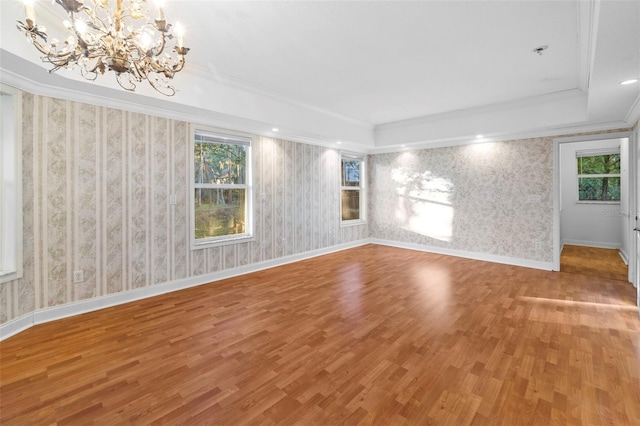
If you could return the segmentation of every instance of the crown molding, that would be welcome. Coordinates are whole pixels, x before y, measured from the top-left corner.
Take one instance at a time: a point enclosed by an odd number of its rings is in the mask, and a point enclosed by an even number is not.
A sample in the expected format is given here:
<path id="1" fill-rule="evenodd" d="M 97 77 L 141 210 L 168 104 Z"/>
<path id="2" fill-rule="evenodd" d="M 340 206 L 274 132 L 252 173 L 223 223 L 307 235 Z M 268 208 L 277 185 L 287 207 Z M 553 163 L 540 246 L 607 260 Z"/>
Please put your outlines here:
<path id="1" fill-rule="evenodd" d="M 487 138 L 502 138 L 525 133 L 533 133 L 587 124 L 587 95 L 578 88 L 514 101 L 495 104 L 396 122 L 378 126 L 375 130 L 376 152 L 387 147 L 397 147 L 402 144 L 409 146 L 445 146 L 449 144 L 456 144 L 474 142 L 477 134 L 485 135 L 481 141 L 487 141 Z"/>
<path id="2" fill-rule="evenodd" d="M 640 93 L 630 108 L 625 117 L 625 121 L 629 126 L 633 126 L 637 124 L 640 119 Z"/>
<path id="3" fill-rule="evenodd" d="M 371 145 L 351 141 L 348 137 L 344 138 L 327 134 L 321 135 L 304 128 L 297 129 L 281 125 L 276 121 L 267 122 L 211 110 L 161 98 L 152 92 L 150 97 L 140 93 L 127 92 L 118 88 L 112 88 L 90 82 L 63 77 L 55 73 L 47 73 L 41 65 L 33 63 L 10 52 L 0 48 L 0 82 L 30 93 L 99 106 L 211 126 L 236 130 L 262 136 L 289 140 L 296 142 L 332 147 L 336 147 L 337 140 L 341 140 L 346 147 L 363 152 L 369 149 L 373 143 L 373 125 L 354 121 L 347 122 L 338 115 L 329 115 L 319 110 L 312 111 L 290 104 L 281 111 L 276 111 L 275 115 L 285 115 L 289 119 L 292 113 L 300 113 L 302 118 L 318 123 L 315 127 L 321 128 L 325 125 L 334 125 L 337 130 L 329 130 L 339 134 L 341 127 L 361 135 L 370 135 Z M 275 134 L 271 129 L 277 126 L 281 130 Z M 281 102 L 274 98 L 270 98 L 276 102 Z"/>
<path id="4" fill-rule="evenodd" d="M 594 124 L 576 124 L 565 127 L 556 127 L 525 132 L 499 134 L 493 135 L 487 135 L 481 139 L 470 137 L 451 138 L 413 143 L 408 143 L 403 147 L 397 145 L 370 149 L 367 154 L 379 154 L 401 152 L 415 150 L 440 148 L 485 143 L 515 141 L 547 137 L 551 137 L 556 138 L 571 135 L 598 134 L 607 134 L 611 132 L 626 132 L 630 131 L 629 125 L 623 121 Z"/>

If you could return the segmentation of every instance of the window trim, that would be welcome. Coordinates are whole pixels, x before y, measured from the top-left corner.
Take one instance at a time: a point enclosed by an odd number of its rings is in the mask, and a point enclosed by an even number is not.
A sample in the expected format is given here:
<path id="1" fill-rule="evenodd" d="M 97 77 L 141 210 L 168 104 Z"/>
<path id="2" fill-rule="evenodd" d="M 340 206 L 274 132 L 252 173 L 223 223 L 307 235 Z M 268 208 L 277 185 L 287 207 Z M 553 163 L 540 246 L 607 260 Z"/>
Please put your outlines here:
<path id="1" fill-rule="evenodd" d="M 16 189 L 13 216 L 11 222 L 5 226 L 15 229 L 15 234 L 13 244 L 7 243 L 5 238 L 0 243 L 0 257 L 4 250 L 14 250 L 15 256 L 11 269 L 4 271 L 0 270 L 0 283 L 12 281 L 23 277 L 23 230 L 22 193 L 23 189 L 22 182 L 22 147 L 23 143 L 22 124 L 22 91 L 0 83 L 0 93 L 11 97 L 13 101 L 12 109 L 13 123 L 9 140 L 14 142 L 11 147 L 3 145 L 7 135 L 4 125 L 2 128 L 2 146 L 0 146 L 0 153 L 5 149 L 12 150 L 11 154 L 7 155 L 3 152 L 0 156 L 0 161 L 5 161 L 9 164 L 8 158 L 12 157 Z M 4 185 L 0 181 L 0 199 L 3 200 L 0 210 L 0 228 L 4 228 L 5 214 L 9 212 L 10 208 L 5 202 L 6 198 Z M 9 168 L 4 165 L 0 169 L 5 171 Z M 2 116 L 7 116 L 3 111 Z M 5 180 L 1 175 L 0 179 Z"/>
<path id="2" fill-rule="evenodd" d="M 366 161 L 366 155 L 362 154 L 352 153 L 344 151 L 340 153 L 339 161 L 340 177 L 338 184 L 339 184 L 339 209 L 340 227 L 346 227 L 367 224 L 367 201 L 366 180 L 367 176 Z M 360 204 L 360 218 L 356 219 L 344 220 L 342 218 L 342 190 L 356 190 L 360 192 L 360 196 L 359 200 Z M 360 162 L 360 182 L 359 186 L 342 186 L 342 159 L 359 160 Z"/>
<path id="3" fill-rule="evenodd" d="M 190 133 L 191 137 L 190 145 L 189 166 L 189 185 L 190 193 L 189 197 L 190 225 L 190 231 L 191 249 L 195 250 L 253 241 L 255 241 L 255 237 L 253 233 L 253 221 L 254 217 L 253 210 L 254 201 L 253 174 L 253 165 L 252 146 L 254 142 L 254 135 L 241 132 L 201 125 L 192 124 Z M 238 145 L 246 145 L 246 184 L 222 184 L 215 186 L 227 189 L 242 188 L 246 189 L 245 202 L 245 232 L 241 234 L 228 235 L 198 239 L 195 238 L 195 189 L 198 187 L 195 181 L 195 153 L 196 133 L 200 132 L 212 134 L 219 136 L 246 142 Z"/>
<path id="4" fill-rule="evenodd" d="M 580 174 L 577 169 L 577 160 L 576 163 L 576 204 L 598 204 L 619 205 L 622 200 L 580 200 L 580 178 L 591 178 L 616 177 L 621 178 L 621 173 L 597 174 Z M 600 148 L 588 150 L 584 150 L 576 151 L 576 160 L 585 157 L 597 157 L 607 155 L 620 155 L 620 148 L 615 148 Z"/>

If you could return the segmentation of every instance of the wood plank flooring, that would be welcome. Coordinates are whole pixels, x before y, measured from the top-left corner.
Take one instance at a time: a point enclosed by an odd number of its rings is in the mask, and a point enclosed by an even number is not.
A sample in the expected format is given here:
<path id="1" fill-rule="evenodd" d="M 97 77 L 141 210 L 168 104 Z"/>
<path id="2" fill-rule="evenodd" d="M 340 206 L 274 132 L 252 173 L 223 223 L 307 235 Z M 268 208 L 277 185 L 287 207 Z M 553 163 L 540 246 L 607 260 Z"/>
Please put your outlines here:
<path id="1" fill-rule="evenodd" d="M 589 247 L 570 245 L 564 245 L 561 255 L 561 271 L 619 280 L 628 281 L 628 268 L 620 256 L 618 249 L 608 249 Z"/>
<path id="2" fill-rule="evenodd" d="M 145 424 L 228 425 L 257 424 L 300 425 L 359 424 L 398 425 L 640 424 L 640 323 L 635 305 L 635 289 L 626 282 L 559 272 L 555 273 L 374 245 L 361 247 L 34 327 L 2 342 L 0 350 L 0 423 L 4 425 L 49 424 Z"/>

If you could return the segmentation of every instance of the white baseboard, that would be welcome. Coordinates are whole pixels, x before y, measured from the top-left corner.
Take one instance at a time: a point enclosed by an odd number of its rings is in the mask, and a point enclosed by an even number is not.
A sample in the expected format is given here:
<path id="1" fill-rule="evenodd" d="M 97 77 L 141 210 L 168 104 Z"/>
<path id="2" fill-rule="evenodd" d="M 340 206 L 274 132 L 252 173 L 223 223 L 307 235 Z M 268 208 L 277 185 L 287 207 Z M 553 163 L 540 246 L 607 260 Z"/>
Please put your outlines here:
<path id="1" fill-rule="evenodd" d="M 460 257 L 465 258 L 544 270 L 552 270 L 552 263 L 481 253 L 388 240 L 370 238 L 266 261 L 218 272 L 176 280 L 151 286 L 42 309 L 19 317 L 0 325 L 0 341 L 12 336 L 32 326 L 85 313 L 179 290 L 210 283 L 299 261 L 364 245 L 368 243 Z"/>
<path id="2" fill-rule="evenodd" d="M 628 257 L 625 251 L 621 248 L 618 253 L 619 253 L 620 256 L 625 264 L 625 265 L 629 266 Z"/>
<path id="3" fill-rule="evenodd" d="M 353 242 L 341 244 L 329 247 L 261 262 L 218 272 L 176 280 L 151 286 L 112 294 L 52 307 L 45 308 L 17 318 L 0 325 L 0 341 L 12 336 L 32 326 L 89 312 L 163 294 L 179 290 L 210 283 L 245 274 L 275 267 L 323 255 L 356 247 L 370 243 L 369 239 L 364 239 Z"/>
<path id="4" fill-rule="evenodd" d="M 490 262 L 531 268 L 552 271 L 552 262 L 547 262 L 537 261 L 483 253 L 472 252 L 461 250 L 430 246 L 413 243 L 401 242 L 397 241 L 372 238 L 370 241 L 371 243 L 433 253 L 441 254 L 471 259 Z"/>
<path id="5" fill-rule="evenodd" d="M 565 245 L 572 245 L 590 247 L 598 248 L 613 249 L 620 249 L 621 245 L 617 243 L 602 242 L 590 241 L 576 240 L 566 239 L 563 241 Z"/>
<path id="6" fill-rule="evenodd" d="M 34 325 L 34 317 L 33 312 L 29 313 L 13 319 L 1 325 L 0 326 L 0 342 L 31 327 Z"/>

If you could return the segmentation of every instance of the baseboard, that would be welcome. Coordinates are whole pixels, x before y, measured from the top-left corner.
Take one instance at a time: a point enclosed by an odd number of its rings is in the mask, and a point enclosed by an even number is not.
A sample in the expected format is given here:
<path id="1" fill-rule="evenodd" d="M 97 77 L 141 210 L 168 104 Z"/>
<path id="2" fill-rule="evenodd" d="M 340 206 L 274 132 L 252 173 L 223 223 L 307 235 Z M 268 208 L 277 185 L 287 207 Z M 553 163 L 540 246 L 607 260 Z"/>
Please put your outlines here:
<path id="1" fill-rule="evenodd" d="M 620 256 L 625 264 L 625 265 L 629 266 L 628 257 L 625 251 L 621 248 L 618 253 L 619 253 Z"/>
<path id="2" fill-rule="evenodd" d="M 147 287 L 117 293 L 38 310 L 0 325 L 0 341 L 12 336 L 34 325 L 48 322 L 102 309 L 179 290 L 210 283 L 307 259 L 356 247 L 370 243 L 369 239 L 364 239 L 353 242 L 336 245 L 325 248 L 288 256 L 222 271 L 172 281 Z"/>
<path id="3" fill-rule="evenodd" d="M 0 326 L 0 342 L 33 326 L 34 324 L 34 319 L 33 312 L 13 319 L 1 325 Z"/>
<path id="4" fill-rule="evenodd" d="M 572 245 L 590 247 L 598 248 L 613 249 L 619 249 L 621 248 L 620 244 L 603 242 L 589 241 L 577 240 L 565 239 L 564 242 L 565 245 Z"/>
<path id="5" fill-rule="evenodd" d="M 552 270 L 552 262 L 545 262 L 526 259 L 516 258 L 483 253 L 472 252 L 461 250 L 438 247 L 419 244 L 372 238 L 370 242 L 376 244 L 391 246 L 401 248 L 459 257 L 477 260 L 510 265 L 525 267 L 550 271 Z"/>
<path id="6" fill-rule="evenodd" d="M 42 309 L 17 318 L 0 325 L 0 341 L 12 336 L 34 325 L 40 324 L 131 302 L 179 290 L 210 283 L 319 256 L 361 246 L 369 243 L 447 255 L 490 262 L 544 270 L 552 270 L 552 263 L 481 253 L 388 240 L 370 238 L 316 250 L 257 263 L 227 270 L 168 282 L 151 286 Z"/>

